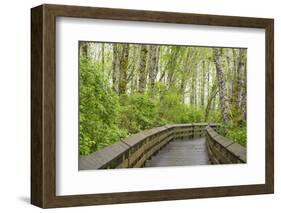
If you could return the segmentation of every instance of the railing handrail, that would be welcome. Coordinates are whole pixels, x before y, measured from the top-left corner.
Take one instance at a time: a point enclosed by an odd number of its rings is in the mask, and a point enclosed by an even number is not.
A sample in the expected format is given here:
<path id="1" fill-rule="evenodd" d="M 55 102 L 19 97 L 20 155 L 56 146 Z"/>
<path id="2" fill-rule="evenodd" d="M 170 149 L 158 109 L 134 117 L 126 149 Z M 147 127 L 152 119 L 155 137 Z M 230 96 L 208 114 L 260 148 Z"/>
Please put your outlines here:
<path id="1" fill-rule="evenodd" d="M 213 146 L 217 146 L 217 149 L 220 150 L 221 154 L 214 160 L 220 161 L 218 162 L 212 162 L 215 163 L 246 163 L 246 160 L 247 152 L 246 148 L 239 144 L 228 139 L 217 133 L 214 129 L 209 126 L 206 129 L 207 141 L 207 145 L 210 153 L 211 152 L 212 152 L 212 147 L 211 143 L 216 145 Z M 215 153 L 210 154 L 214 157 Z M 229 161 L 229 162 L 226 161 L 230 160 Z"/>
<path id="2" fill-rule="evenodd" d="M 84 156 L 79 159 L 79 170 L 88 169 L 95 169 L 106 168 L 109 166 L 115 167 L 114 165 L 108 165 L 121 156 L 122 158 L 119 163 L 122 164 L 121 167 L 131 166 L 131 164 L 125 160 L 130 158 L 126 155 L 128 155 L 132 153 L 134 149 L 137 149 L 137 147 L 142 145 L 144 141 L 148 139 L 158 141 L 155 145 L 148 145 L 147 144 L 148 148 L 143 145 L 142 151 L 147 152 L 153 148 L 152 152 L 148 154 L 148 158 L 164 145 L 174 139 L 174 138 L 186 136 L 187 135 L 192 137 L 196 136 L 195 127 L 200 127 L 199 134 L 200 135 L 203 129 L 205 135 L 205 127 L 210 126 L 215 127 L 219 125 L 215 123 L 190 123 L 188 124 L 171 124 L 142 131 L 138 133 L 132 135 L 127 138 L 120 141 L 91 154 L 87 156 Z M 163 142 L 163 144 L 158 147 L 154 148 L 159 142 L 163 136 L 162 140 L 168 140 Z M 179 131 L 178 135 L 174 130 Z M 118 163 L 116 163 L 116 167 L 118 168 Z M 204 126 L 204 129 L 200 128 Z M 187 130 L 183 130 L 184 127 Z M 191 132 L 189 135 L 189 130 Z"/>

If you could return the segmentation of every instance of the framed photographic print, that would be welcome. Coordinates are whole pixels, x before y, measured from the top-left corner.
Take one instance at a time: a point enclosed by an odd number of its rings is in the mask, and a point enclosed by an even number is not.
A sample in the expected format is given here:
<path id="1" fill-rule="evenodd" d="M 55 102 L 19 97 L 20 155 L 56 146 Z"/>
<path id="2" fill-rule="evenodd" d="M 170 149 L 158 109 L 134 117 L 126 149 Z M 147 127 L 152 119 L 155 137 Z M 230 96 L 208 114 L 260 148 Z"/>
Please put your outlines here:
<path id="1" fill-rule="evenodd" d="M 58 5 L 42 5 L 31 9 L 31 115 L 31 204 L 44 208 L 184 199 L 273 193 L 274 188 L 274 19 L 146 11 Z"/>

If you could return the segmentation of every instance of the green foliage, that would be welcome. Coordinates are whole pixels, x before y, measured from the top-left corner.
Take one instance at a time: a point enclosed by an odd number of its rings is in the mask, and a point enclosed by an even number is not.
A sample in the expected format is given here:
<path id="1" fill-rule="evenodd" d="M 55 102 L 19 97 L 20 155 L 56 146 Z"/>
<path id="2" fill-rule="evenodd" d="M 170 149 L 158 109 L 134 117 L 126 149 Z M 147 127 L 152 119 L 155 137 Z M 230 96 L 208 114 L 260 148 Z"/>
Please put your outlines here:
<path id="1" fill-rule="evenodd" d="M 189 122 L 197 123 L 202 122 L 204 119 L 204 110 L 200 108 L 196 108 L 196 107 L 195 107 L 192 106 L 188 107 L 186 111 L 187 111 L 186 116 L 184 122 L 185 123 L 191 123 Z"/>
<path id="2" fill-rule="evenodd" d="M 241 124 L 239 123 L 243 122 L 243 112 L 240 110 L 242 109 L 235 105 L 233 106 L 231 106 L 229 111 L 229 115 L 227 116 L 229 116 L 231 121 L 233 122 L 231 123 L 237 124 Z M 235 102 L 237 102 L 236 100 Z"/>
<path id="3" fill-rule="evenodd" d="M 169 123 L 183 123 L 202 122 L 204 119 L 204 109 L 190 105 L 184 104 L 182 101 L 182 97 L 178 90 L 175 88 L 171 88 L 171 89 L 166 91 L 164 95 L 162 97 L 159 103 L 159 117 L 163 118 Z"/>
<path id="4" fill-rule="evenodd" d="M 243 146 L 246 147 L 247 141 L 247 128 L 246 123 L 242 123 L 239 125 L 235 124 L 229 125 L 222 125 L 219 130 L 219 133 L 223 135 L 227 138 L 237 143 L 238 143 Z"/>
<path id="5" fill-rule="evenodd" d="M 177 123 L 182 117 L 182 114 L 185 114 L 185 110 L 183 104 L 181 104 L 181 98 L 176 89 L 174 88 L 169 89 L 171 90 L 166 90 L 160 98 L 159 105 L 158 103 L 159 111 L 159 117 L 161 117 L 168 121 L 169 122 L 173 123 Z"/>
<path id="6" fill-rule="evenodd" d="M 120 118 L 120 127 L 128 132 L 127 133 L 127 134 L 131 134 L 136 133 L 142 130 L 152 128 L 155 124 L 157 122 L 156 113 L 157 111 L 156 106 L 156 102 L 146 94 L 140 94 L 138 93 L 128 97 L 127 96 L 123 96 L 120 101 L 122 105 L 122 108 Z"/>
<path id="7" fill-rule="evenodd" d="M 221 112 L 218 110 L 212 110 L 209 115 L 207 122 L 214 123 L 221 123 L 222 121 L 221 116 Z"/>
<path id="8" fill-rule="evenodd" d="M 176 89 L 169 89 L 171 90 L 166 90 L 161 95 L 157 94 L 158 99 L 152 98 L 149 94 L 137 93 L 130 96 L 120 96 L 120 104 L 121 108 L 120 115 L 120 123 L 119 127 L 125 131 L 127 135 L 133 134 L 141 131 L 147 129 L 168 124 L 179 123 L 183 123 L 202 122 L 204 115 L 204 110 L 196 107 L 187 105 L 182 103 L 181 97 Z"/>
<path id="9" fill-rule="evenodd" d="M 85 155 L 118 141 L 122 134 L 117 125 L 118 123 L 118 116 L 120 109 L 118 100 L 118 96 L 113 92 L 109 86 L 108 82 L 104 79 L 102 74 L 98 66 L 92 63 L 86 58 L 81 58 L 80 63 L 80 98 L 79 102 L 80 112 L 80 154 Z"/>

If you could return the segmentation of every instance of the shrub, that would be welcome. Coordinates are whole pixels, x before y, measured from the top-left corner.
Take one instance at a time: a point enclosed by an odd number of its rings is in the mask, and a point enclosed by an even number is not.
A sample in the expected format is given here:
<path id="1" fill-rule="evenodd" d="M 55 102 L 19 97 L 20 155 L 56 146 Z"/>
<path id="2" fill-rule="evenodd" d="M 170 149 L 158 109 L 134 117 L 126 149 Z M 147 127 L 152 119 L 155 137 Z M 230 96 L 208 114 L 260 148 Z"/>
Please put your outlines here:
<path id="1" fill-rule="evenodd" d="M 246 147 L 247 141 L 247 130 L 246 123 L 242 123 L 238 125 L 236 124 L 226 125 L 222 125 L 219 129 L 219 133 L 223 135 L 227 138 L 245 147 Z"/>
<path id="2" fill-rule="evenodd" d="M 119 140 L 123 133 L 119 129 L 117 125 L 118 121 L 119 113 L 120 109 L 118 100 L 118 96 L 113 92 L 104 78 L 98 66 L 90 62 L 88 59 L 82 58 L 80 61 L 80 98 L 79 96 L 80 116 L 79 120 L 80 122 L 80 155 L 86 155 L 113 143 Z"/>
<path id="3" fill-rule="evenodd" d="M 157 119 L 156 118 L 157 113 L 156 106 L 156 102 L 149 97 L 148 95 L 144 94 L 137 93 L 132 95 L 128 97 L 124 96 L 120 98 L 121 108 L 121 112 L 120 125 L 122 129 L 126 130 L 128 134 L 131 134 L 136 133 L 142 130 L 152 128 L 155 124 Z"/>

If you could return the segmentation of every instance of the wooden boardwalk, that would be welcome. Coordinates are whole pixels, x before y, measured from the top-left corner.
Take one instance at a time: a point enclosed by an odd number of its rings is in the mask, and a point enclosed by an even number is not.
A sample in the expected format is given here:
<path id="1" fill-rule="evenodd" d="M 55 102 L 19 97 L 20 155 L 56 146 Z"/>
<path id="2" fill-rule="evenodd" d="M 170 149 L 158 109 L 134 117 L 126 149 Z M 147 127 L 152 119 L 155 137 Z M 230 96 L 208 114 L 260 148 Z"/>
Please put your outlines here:
<path id="1" fill-rule="evenodd" d="M 126 168 L 157 167 L 169 167 L 195 165 L 246 163 L 247 158 L 246 154 L 247 154 L 246 148 L 225 138 L 216 132 L 217 124 L 197 123 L 192 124 L 180 124 L 168 125 L 154 128 L 132 135 L 125 139 L 102 149 L 87 156 L 81 157 L 79 160 L 79 170 L 105 169 Z"/>
<path id="2" fill-rule="evenodd" d="M 202 138 L 190 139 L 181 140 L 179 139 L 172 141 L 168 144 L 149 160 L 146 161 L 145 167 L 159 167 L 174 166 L 197 165 L 204 165 L 209 164 L 208 154 L 206 144 L 206 137 Z"/>

